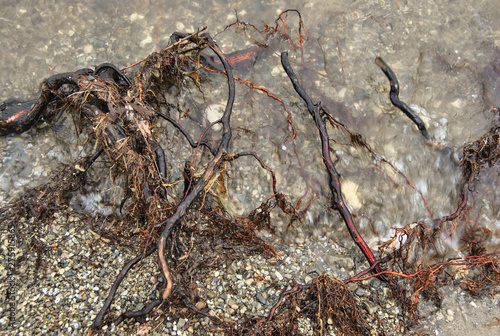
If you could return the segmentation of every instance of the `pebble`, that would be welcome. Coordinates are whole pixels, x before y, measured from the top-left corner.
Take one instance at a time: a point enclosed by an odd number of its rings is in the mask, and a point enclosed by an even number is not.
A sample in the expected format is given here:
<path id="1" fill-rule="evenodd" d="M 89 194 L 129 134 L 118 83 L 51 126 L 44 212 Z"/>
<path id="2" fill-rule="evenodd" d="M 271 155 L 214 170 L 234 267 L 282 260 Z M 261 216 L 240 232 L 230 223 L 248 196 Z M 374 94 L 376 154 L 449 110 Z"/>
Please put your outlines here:
<path id="1" fill-rule="evenodd" d="M 356 295 L 357 295 L 361 297 L 366 295 L 367 293 L 368 292 L 364 289 L 360 287 L 358 289 L 357 287 L 356 293 L 355 291 Z M 387 307 L 391 307 L 392 305 L 388 303 L 387 306 Z"/>
<path id="2" fill-rule="evenodd" d="M 347 89 L 345 87 L 341 88 L 338 92 L 338 98 L 340 99 L 344 99 L 345 97 L 345 96 Z"/>
<path id="3" fill-rule="evenodd" d="M 184 326 L 186 322 L 186 319 L 182 318 L 178 320 L 177 325 L 178 329 L 182 329 Z"/>
<path id="4" fill-rule="evenodd" d="M 185 30 L 185 26 L 183 22 L 179 21 L 177 22 L 176 23 L 176 27 L 177 31 L 180 31 L 181 32 Z"/>
<path id="5" fill-rule="evenodd" d="M 201 301 L 200 301 L 196 303 L 196 308 L 199 310 L 201 310 L 205 308 L 207 304 L 205 303 L 207 302 Z"/>
<path id="6" fill-rule="evenodd" d="M 84 49 L 84 53 L 86 54 L 90 54 L 92 53 L 94 48 L 92 47 L 94 46 L 89 44 L 85 46 Z"/>
<path id="7" fill-rule="evenodd" d="M 152 43 L 153 39 L 150 35 L 146 36 L 141 42 L 140 40 L 139 44 L 141 47 L 145 47 L 147 44 Z"/>
<path id="8" fill-rule="evenodd" d="M 261 304 L 266 305 L 267 303 L 266 299 L 263 297 L 261 293 L 257 293 L 257 299 Z"/>

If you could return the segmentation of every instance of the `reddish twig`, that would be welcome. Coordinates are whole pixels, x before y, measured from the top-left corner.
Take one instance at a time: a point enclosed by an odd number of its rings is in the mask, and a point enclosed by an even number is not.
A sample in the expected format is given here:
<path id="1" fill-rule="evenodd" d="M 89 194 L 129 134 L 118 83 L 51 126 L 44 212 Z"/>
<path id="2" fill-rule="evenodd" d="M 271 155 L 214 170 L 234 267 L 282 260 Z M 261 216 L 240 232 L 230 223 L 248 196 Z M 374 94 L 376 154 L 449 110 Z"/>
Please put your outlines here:
<path id="1" fill-rule="evenodd" d="M 278 307 L 282 304 L 285 297 L 291 294 L 297 293 L 300 290 L 306 289 L 310 287 L 310 285 L 301 285 L 295 284 L 290 290 L 282 292 L 277 302 L 273 306 L 270 310 L 268 316 L 268 321 L 272 320 Z"/>
<path id="2" fill-rule="evenodd" d="M 284 51 L 281 55 L 281 61 L 284 69 L 291 81 L 296 91 L 306 104 L 309 112 L 313 118 L 319 131 L 321 137 L 323 161 L 327 170 L 329 179 L 329 185 L 331 193 L 331 206 L 339 212 L 345 223 L 352 238 L 364 254 L 370 265 L 374 264 L 376 260 L 372 252 L 364 240 L 359 233 L 354 222 L 351 214 L 344 201 L 341 189 L 340 179 L 330 155 L 331 150 L 329 142 L 329 138 L 325 123 L 321 117 L 319 108 L 313 104 L 312 100 L 305 92 L 300 85 L 296 76 L 288 60 L 288 53 Z M 379 264 L 375 266 L 375 272 L 382 274 Z M 381 275 L 382 280 L 386 280 L 385 276 Z"/>

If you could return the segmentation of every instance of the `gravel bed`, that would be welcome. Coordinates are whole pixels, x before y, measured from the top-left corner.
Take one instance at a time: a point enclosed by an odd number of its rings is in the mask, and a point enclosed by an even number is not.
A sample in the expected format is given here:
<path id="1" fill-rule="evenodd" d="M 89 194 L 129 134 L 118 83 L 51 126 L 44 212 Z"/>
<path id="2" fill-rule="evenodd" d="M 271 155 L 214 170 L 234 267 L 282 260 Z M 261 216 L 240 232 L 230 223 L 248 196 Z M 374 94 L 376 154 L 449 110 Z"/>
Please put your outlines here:
<path id="1" fill-rule="evenodd" d="M 22 254 L 21 248 L 14 248 L 8 234 L 1 240 L 0 289 L 3 301 L 14 304 L 14 324 L 9 318 L 9 305 L 3 305 L 0 309 L 0 330 L 6 335 L 33 335 L 39 334 L 58 335 L 79 335 L 87 332 L 108 294 L 109 289 L 125 262 L 142 252 L 137 247 L 112 244 L 83 225 L 85 218 L 78 214 L 68 215 L 57 212 L 52 225 L 38 228 L 41 239 L 48 248 L 39 261 L 39 272 L 35 273 L 36 256 L 32 255 L 17 264 L 14 275 L 7 261 L 19 258 Z M 262 233 L 282 255 L 266 259 L 261 256 L 256 256 L 211 270 L 208 276 L 197 281 L 199 301 L 195 303 L 198 309 L 229 321 L 235 321 L 245 315 L 267 316 L 269 310 L 276 302 L 281 291 L 290 289 L 294 278 L 300 284 L 307 284 L 318 275 L 326 272 L 341 279 L 350 277 L 367 265 L 355 249 L 345 249 L 324 239 L 305 241 L 300 236 L 293 242 L 285 243 L 276 237 Z M 494 324 L 500 305 L 498 297 L 472 298 L 457 287 L 445 286 L 439 290 L 444 300 L 440 309 L 427 302 L 422 306 L 425 319 L 413 331 L 425 331 L 435 335 L 452 335 L 457 324 L 469 329 L 480 328 L 486 330 L 498 328 Z M 163 279 L 153 254 L 132 269 L 121 285 L 111 307 L 111 315 L 115 317 L 125 311 L 142 309 L 145 304 L 158 297 Z M 171 335 L 219 335 L 209 318 L 199 315 L 189 318 L 170 318 L 173 314 L 161 309 L 150 315 L 143 323 L 127 320 L 118 326 L 106 326 L 102 329 L 113 335 L 128 334 Z M 373 333 L 384 331 L 390 334 L 399 334 L 398 323 L 402 317 L 398 303 L 386 299 L 389 290 L 387 286 L 376 278 L 358 284 L 350 283 L 348 287 L 365 312 L 365 318 L 374 329 Z M 312 330 L 308 321 L 304 319 L 298 325 L 303 334 L 311 334 Z M 14 293 L 14 297 L 6 298 L 7 291 Z M 30 225 L 29 221 L 21 220 L 21 225 Z"/>

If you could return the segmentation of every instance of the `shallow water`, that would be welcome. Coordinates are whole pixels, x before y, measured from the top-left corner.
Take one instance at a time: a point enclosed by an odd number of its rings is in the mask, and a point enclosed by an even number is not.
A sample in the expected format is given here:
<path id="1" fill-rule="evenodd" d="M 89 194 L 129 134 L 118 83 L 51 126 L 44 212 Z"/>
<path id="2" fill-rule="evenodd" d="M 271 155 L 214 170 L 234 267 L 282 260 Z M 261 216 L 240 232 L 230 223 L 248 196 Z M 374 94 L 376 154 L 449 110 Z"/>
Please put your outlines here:
<path id="1" fill-rule="evenodd" d="M 329 196 L 317 133 L 312 120 L 282 71 L 277 53 L 289 49 L 294 68 L 306 91 L 352 131 L 363 134 L 375 152 L 391 161 L 424 196 L 433 215 L 428 212 L 419 194 L 388 166 L 377 162 L 364 150 L 350 145 L 346 134 L 338 130 L 329 129 L 347 200 L 363 233 L 373 248 L 392 234 L 392 228 L 454 212 L 459 196 L 460 170 L 457 165 L 463 145 L 479 138 L 491 127 L 494 117 L 489 105 L 498 105 L 498 76 L 492 75 L 491 64 L 498 55 L 500 36 L 500 6 L 493 0 L 470 3 L 466 1 L 427 1 L 411 4 L 401 1 L 320 1 L 313 4 L 294 1 L 255 2 L 244 0 L 231 9 L 222 1 L 184 3 L 180 6 L 157 1 L 87 1 L 70 5 L 49 1 L 39 3 L 3 1 L 0 19 L 2 46 L 0 53 L 0 101 L 13 97 L 26 99 L 35 97 L 40 81 L 53 74 L 110 62 L 121 68 L 131 64 L 164 46 L 173 31 L 191 32 L 205 25 L 226 53 L 251 46 L 254 38 L 263 43 L 263 35 L 251 30 L 231 29 L 218 35 L 236 16 L 263 29 L 262 21 L 272 25 L 278 14 L 289 7 L 300 10 L 310 41 L 304 44 L 303 67 L 299 50 L 293 50 L 283 41 L 274 42 L 268 56 L 258 59 L 251 72 L 236 74 L 268 89 L 283 100 L 291 113 L 298 134 L 293 143 L 286 113 L 278 102 L 243 85 L 239 85 L 232 125 L 236 128 L 232 148 L 234 152 L 253 149 L 276 171 L 279 191 L 288 195 L 293 205 L 305 194 L 301 210 L 315 194 L 305 220 L 287 233 L 292 237 L 300 236 L 347 241 L 348 235 L 338 215 L 327 209 Z M 6 203 L 25 186 L 38 183 L 61 162 L 71 163 L 80 149 L 71 135 L 70 118 L 66 122 L 59 127 L 43 125 L 21 135 L 13 135 L 0 139 L 1 162 L 0 171 L 0 201 Z M 247 213 L 272 195 L 268 175 L 251 159 L 241 159 L 231 165 L 228 204 L 236 214 Z M 397 75 L 401 89 L 400 98 L 417 111 L 428 127 L 430 134 L 449 150 L 441 151 L 427 145 L 418 131 L 402 113 L 391 105 L 388 97 L 389 83 L 374 61 L 377 55 L 383 57 Z M 484 192 L 475 201 L 486 204 L 471 219 L 490 229 L 500 230 L 498 196 Z M 214 95 L 204 107 L 223 107 L 225 92 L 218 87 L 223 78 L 212 75 Z M 291 12 L 286 21 L 288 31 L 297 42 L 297 16 Z M 288 217 L 276 214 L 276 224 L 284 230 Z M 179 157 L 172 153 L 170 168 L 180 177 L 176 162 Z M 492 170 L 490 180 L 498 181 L 498 171 Z M 451 250 L 456 249 L 456 241 L 447 242 Z"/>

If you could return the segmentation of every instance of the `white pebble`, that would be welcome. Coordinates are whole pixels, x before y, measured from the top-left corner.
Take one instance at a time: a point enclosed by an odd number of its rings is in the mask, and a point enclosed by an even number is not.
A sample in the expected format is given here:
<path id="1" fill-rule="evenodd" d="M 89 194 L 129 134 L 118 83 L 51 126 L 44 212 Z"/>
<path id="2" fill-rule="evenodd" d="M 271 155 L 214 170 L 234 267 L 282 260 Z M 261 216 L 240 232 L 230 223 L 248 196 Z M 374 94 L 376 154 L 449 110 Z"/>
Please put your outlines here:
<path id="1" fill-rule="evenodd" d="M 89 44 L 84 47 L 84 52 L 85 54 L 89 54 L 92 53 L 93 49 L 93 45 Z"/>
<path id="2" fill-rule="evenodd" d="M 141 47 L 143 47 L 147 44 L 151 43 L 153 40 L 151 36 L 149 34 L 146 38 L 139 43 Z"/>
<path id="3" fill-rule="evenodd" d="M 345 96 L 346 92 L 346 88 L 345 87 L 341 89 L 338 93 L 338 98 L 343 99 Z"/>
<path id="4" fill-rule="evenodd" d="M 176 29 L 179 31 L 184 31 L 185 29 L 185 25 L 181 22 L 180 21 L 176 23 Z"/>
<path id="5" fill-rule="evenodd" d="M 221 107 L 221 106 L 215 104 L 211 104 L 213 105 L 208 106 L 205 111 L 206 117 L 209 122 L 212 123 L 222 118 L 224 112 Z M 214 131 L 218 131 L 223 127 L 219 124 L 217 124 L 213 126 Z"/>

